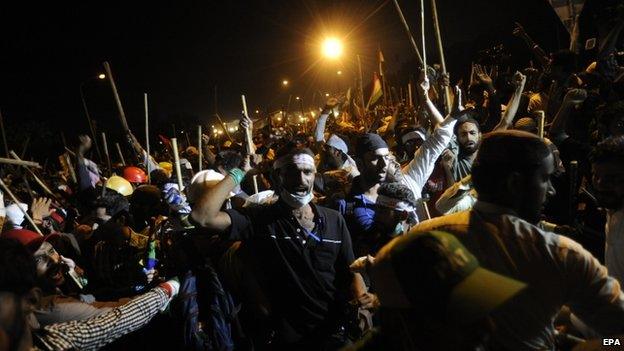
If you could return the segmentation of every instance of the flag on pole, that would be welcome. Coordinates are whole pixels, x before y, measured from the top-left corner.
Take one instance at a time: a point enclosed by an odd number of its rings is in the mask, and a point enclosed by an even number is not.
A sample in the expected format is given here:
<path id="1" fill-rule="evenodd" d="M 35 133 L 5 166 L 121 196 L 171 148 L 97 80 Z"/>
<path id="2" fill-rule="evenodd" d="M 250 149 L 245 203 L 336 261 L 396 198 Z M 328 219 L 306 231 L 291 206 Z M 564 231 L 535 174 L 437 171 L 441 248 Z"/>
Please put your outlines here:
<path id="1" fill-rule="evenodd" d="M 568 31 L 570 33 L 572 33 L 575 18 L 580 14 L 584 6 L 585 0 L 549 0 L 549 2 Z"/>
<path id="2" fill-rule="evenodd" d="M 366 109 L 368 109 L 368 108 L 376 103 L 378 99 L 382 97 L 383 93 L 381 81 L 377 73 L 375 72 L 374 71 L 372 90 Z"/>

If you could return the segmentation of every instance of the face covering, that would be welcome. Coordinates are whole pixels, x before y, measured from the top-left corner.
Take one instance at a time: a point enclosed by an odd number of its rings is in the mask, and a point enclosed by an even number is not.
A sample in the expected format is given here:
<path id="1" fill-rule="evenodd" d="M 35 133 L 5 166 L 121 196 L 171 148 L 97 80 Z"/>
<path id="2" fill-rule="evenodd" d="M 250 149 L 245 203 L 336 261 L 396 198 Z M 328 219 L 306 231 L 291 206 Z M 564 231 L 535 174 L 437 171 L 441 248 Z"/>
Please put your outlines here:
<path id="1" fill-rule="evenodd" d="M 313 196 L 312 190 L 305 195 L 298 195 L 290 193 L 286 189 L 282 189 L 280 193 L 280 197 L 286 204 L 295 209 L 301 208 L 306 205 L 312 200 Z"/>

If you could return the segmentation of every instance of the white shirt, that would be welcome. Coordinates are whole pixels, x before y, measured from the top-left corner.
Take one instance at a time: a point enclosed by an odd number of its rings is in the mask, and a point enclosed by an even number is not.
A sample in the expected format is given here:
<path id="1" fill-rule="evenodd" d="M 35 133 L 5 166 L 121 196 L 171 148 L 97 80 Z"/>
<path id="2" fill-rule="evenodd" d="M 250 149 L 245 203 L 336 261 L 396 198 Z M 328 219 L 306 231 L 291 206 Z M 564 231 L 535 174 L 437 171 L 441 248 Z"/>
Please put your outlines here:
<path id="1" fill-rule="evenodd" d="M 605 263 L 609 272 L 609 274 L 618 279 L 621 285 L 624 284 L 624 208 L 617 211 L 611 211 L 607 212 L 607 222 L 605 226 L 606 241 L 605 242 Z"/>
<path id="2" fill-rule="evenodd" d="M 430 137 L 425 140 L 421 146 L 416 151 L 412 160 L 406 166 L 402 168 L 402 172 L 403 176 L 401 182 L 413 191 L 416 200 L 421 198 L 423 188 L 434 169 L 436 160 L 446 148 L 453 135 L 453 129 L 457 119 L 447 116 L 436 128 Z"/>

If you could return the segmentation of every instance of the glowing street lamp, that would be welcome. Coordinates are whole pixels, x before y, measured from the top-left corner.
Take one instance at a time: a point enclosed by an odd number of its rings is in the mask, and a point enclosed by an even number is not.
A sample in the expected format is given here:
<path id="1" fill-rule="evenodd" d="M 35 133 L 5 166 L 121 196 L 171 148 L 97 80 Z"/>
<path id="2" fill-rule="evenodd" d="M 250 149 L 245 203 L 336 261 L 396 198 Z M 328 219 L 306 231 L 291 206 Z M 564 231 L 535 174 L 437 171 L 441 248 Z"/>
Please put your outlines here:
<path id="1" fill-rule="evenodd" d="M 330 59 L 335 59 L 339 58 L 342 54 L 343 50 L 343 46 L 341 41 L 336 38 L 326 38 L 322 44 L 322 52 L 324 56 Z"/>
<path id="2" fill-rule="evenodd" d="M 297 95 L 296 100 L 300 100 L 300 97 L 298 96 Z"/>
<path id="3" fill-rule="evenodd" d="M 331 95 L 328 93 L 326 93 L 325 96 L 328 97 Z"/>
<path id="4" fill-rule="evenodd" d="M 289 82 L 288 80 L 283 80 L 282 83 L 283 86 L 288 86 Z"/>
<path id="5" fill-rule="evenodd" d="M 102 73 L 98 75 L 98 79 L 102 80 L 106 78 L 106 75 Z"/>

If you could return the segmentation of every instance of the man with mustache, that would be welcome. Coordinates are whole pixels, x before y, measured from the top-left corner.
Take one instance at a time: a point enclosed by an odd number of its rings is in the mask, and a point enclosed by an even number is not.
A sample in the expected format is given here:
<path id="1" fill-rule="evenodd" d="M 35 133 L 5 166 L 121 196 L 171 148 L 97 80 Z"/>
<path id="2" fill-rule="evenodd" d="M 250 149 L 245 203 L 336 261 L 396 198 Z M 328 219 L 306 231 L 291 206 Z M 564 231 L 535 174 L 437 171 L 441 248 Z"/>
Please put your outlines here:
<path id="1" fill-rule="evenodd" d="M 553 152 L 537 135 L 514 130 L 486 134 L 472 168 L 472 182 L 479 195 L 478 199 L 471 210 L 437 218 L 420 223 L 408 235 L 431 230 L 446 230 L 455 235 L 482 263 L 484 268 L 527 283 L 528 288 L 507 305 L 492 314 L 492 320 L 496 328 L 492 336 L 492 349 L 527 350 L 553 349 L 555 337 L 553 320 L 563 305 L 569 306 L 572 312 L 590 327 L 601 335 L 620 334 L 624 329 L 624 296 L 617 282 L 590 252 L 571 239 L 543 230 L 536 226 L 548 197 L 555 194 L 550 178 L 555 170 Z M 608 180 L 605 173 L 601 182 L 603 191 L 616 189 L 613 184 L 621 184 L 622 177 Z"/>
<path id="2" fill-rule="evenodd" d="M 454 129 L 454 133 L 456 137 L 457 146 L 454 153 L 454 157 L 451 169 L 455 182 L 457 182 L 471 173 L 472 164 L 477 154 L 481 141 L 481 136 L 482 136 L 478 122 L 472 118 L 466 118 L 457 122 Z"/>
<path id="3" fill-rule="evenodd" d="M 241 249 L 250 253 L 247 263 L 267 300 L 268 320 L 255 325 L 256 329 L 268 326 L 272 331 L 268 341 L 258 339 L 258 343 L 269 342 L 274 349 L 318 349 L 322 347 L 339 348 L 345 340 L 341 334 L 344 308 L 351 297 L 351 287 L 362 308 L 373 307 L 375 296 L 366 292 L 361 276 L 350 272 L 348 267 L 354 260 L 350 235 L 344 220 L 337 211 L 322 207 L 311 202 L 316 168 L 312 152 L 305 148 L 292 148 L 279 152 L 273 167 L 276 193 L 280 197 L 274 204 L 221 211 L 222 206 L 228 195 L 243 179 L 247 172 L 238 168 L 229 171 L 229 175 L 215 186 L 203 188 L 190 216 L 196 223 L 214 233 L 220 233 L 222 239 L 242 241 Z"/>

